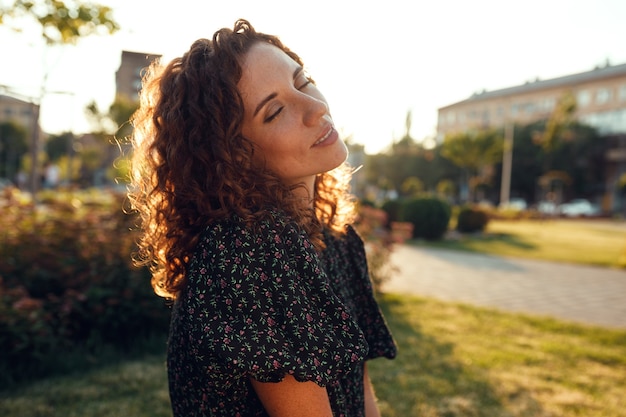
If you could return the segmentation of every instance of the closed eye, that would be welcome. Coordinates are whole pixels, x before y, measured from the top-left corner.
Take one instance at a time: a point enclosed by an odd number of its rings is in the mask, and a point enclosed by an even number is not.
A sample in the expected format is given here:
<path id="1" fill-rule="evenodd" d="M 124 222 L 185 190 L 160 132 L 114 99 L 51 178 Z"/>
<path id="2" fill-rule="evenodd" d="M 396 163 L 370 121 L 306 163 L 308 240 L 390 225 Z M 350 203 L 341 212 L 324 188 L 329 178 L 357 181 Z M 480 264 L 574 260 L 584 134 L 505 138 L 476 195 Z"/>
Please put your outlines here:
<path id="1" fill-rule="evenodd" d="M 311 80 L 307 78 L 305 82 L 301 85 L 296 89 L 301 90 L 303 89 L 307 86 L 313 82 Z"/>
<path id="2" fill-rule="evenodd" d="M 300 67 L 296 74 L 294 78 L 296 86 L 297 89 L 300 90 L 304 89 L 304 88 L 313 83 L 314 84 L 313 80 L 312 79 L 309 75 L 304 69 L 305 68 Z"/>
<path id="3" fill-rule="evenodd" d="M 268 123 L 272 121 L 281 113 L 284 108 L 284 106 L 281 106 L 273 113 L 269 115 L 264 119 L 264 123 Z"/>

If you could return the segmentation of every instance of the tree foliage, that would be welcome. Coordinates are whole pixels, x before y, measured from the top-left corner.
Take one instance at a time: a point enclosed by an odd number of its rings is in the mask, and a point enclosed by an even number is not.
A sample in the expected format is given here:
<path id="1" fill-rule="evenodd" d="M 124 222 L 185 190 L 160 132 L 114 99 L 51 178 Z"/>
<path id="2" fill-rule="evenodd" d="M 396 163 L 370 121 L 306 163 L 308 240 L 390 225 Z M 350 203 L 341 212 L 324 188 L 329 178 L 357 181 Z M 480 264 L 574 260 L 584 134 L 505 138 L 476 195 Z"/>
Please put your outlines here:
<path id="1" fill-rule="evenodd" d="M 492 129 L 488 130 L 469 131 L 450 135 L 445 138 L 442 147 L 442 155 L 451 161 L 457 166 L 468 169 L 471 173 L 475 173 L 480 169 L 486 166 L 494 164 L 501 161 L 503 149 L 503 138 L 500 132 Z"/>
<path id="2" fill-rule="evenodd" d="M 51 135 L 46 142 L 45 146 L 45 150 L 49 161 L 54 162 L 58 161 L 62 157 L 68 155 L 72 150 L 71 148 L 73 144 L 74 136 L 71 132 L 66 132 L 59 135 Z"/>
<path id="3" fill-rule="evenodd" d="M 37 22 L 41 28 L 42 37 L 48 45 L 63 44 L 75 44 L 80 38 L 96 34 L 112 34 L 119 29 L 119 24 L 113 19 L 111 7 L 89 2 L 53 0 L 17 0 L 10 6 L 0 7 L 0 24 L 7 25 L 17 31 L 22 31 L 24 26 L 20 23 L 25 19 Z"/>
<path id="4" fill-rule="evenodd" d="M 561 140 L 555 142 L 552 150 L 549 154 L 537 139 L 538 132 L 545 132 L 547 119 L 526 125 L 515 125 L 512 164 L 511 189 L 512 195 L 522 197 L 530 202 L 536 201 L 543 198 L 543 193 L 550 190 L 550 185 L 540 183 L 541 178 L 547 179 L 552 178 L 556 181 L 562 181 L 565 177 L 569 178 L 564 198 L 585 197 L 592 198 L 593 194 L 602 190 L 606 175 L 605 170 L 605 156 L 609 146 L 608 142 L 601 137 L 595 129 L 587 125 L 573 121 L 569 125 L 567 135 Z M 497 169 L 494 182 L 499 183 L 500 179 L 500 173 Z M 548 165 L 547 159 L 551 160 Z M 547 165 L 550 169 L 546 170 Z"/>
<path id="5" fill-rule="evenodd" d="M 0 177 L 8 178 L 12 179 L 18 173 L 21 162 L 21 158 L 28 152 L 28 147 L 26 138 L 27 132 L 24 127 L 13 122 L 8 122 L 0 123 Z"/>

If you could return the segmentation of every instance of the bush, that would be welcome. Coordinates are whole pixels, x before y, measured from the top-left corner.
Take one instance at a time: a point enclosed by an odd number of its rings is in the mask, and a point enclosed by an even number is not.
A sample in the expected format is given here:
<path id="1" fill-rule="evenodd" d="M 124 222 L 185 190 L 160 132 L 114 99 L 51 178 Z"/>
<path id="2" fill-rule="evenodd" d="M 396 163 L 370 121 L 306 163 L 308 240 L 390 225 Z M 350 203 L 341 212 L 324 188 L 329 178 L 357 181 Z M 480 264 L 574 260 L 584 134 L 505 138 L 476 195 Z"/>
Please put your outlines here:
<path id="1" fill-rule="evenodd" d="M 387 215 L 387 220 L 385 226 L 389 228 L 392 222 L 396 222 L 400 220 L 400 215 L 402 204 L 401 200 L 396 199 L 394 200 L 388 200 L 382 204 L 381 208 Z"/>
<path id="2" fill-rule="evenodd" d="M 377 292 L 382 292 L 382 288 L 385 282 L 391 279 L 392 274 L 397 272 L 396 268 L 392 265 L 390 259 L 393 248 L 393 243 L 391 233 L 385 226 L 388 223 L 387 214 L 384 210 L 377 208 L 365 202 L 361 202 L 358 211 L 358 217 L 354 226 L 363 239 L 367 256 L 368 269 L 374 290 Z"/>
<path id="3" fill-rule="evenodd" d="M 467 206 L 461 209 L 458 216 L 457 225 L 457 230 L 462 233 L 472 233 L 484 230 L 489 221 L 489 215 L 483 210 Z"/>
<path id="4" fill-rule="evenodd" d="M 429 240 L 437 240 L 442 238 L 448 229 L 451 213 L 450 205 L 446 202 L 437 198 L 427 197 L 429 198 L 418 198 L 410 200 L 403 204 L 400 211 L 400 220 L 413 224 L 413 238 L 421 238 Z"/>
<path id="5" fill-rule="evenodd" d="M 136 218 L 122 211 L 124 196 L 100 191 L 96 194 L 60 194 L 44 196 L 39 206 L 20 199 L 16 193 L 1 201 L 0 231 L 0 352 L 0 388 L 18 380 L 44 374 L 52 357 L 80 346 L 87 350 L 96 351 L 106 345 L 122 349 L 131 349 L 135 343 L 158 334 L 166 335 L 170 312 L 162 300 L 154 294 L 150 285 L 150 275 L 147 269 L 134 267 L 130 258 L 137 238 L 132 231 Z"/>

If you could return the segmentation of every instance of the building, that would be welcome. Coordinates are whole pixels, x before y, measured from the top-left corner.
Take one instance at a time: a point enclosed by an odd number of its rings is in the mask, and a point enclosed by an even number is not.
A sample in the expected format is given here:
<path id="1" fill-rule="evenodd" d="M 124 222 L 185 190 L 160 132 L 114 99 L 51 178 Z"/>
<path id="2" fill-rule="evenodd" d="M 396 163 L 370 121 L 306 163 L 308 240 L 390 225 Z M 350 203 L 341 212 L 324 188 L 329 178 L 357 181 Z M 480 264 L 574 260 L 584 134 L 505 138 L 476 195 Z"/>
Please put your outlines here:
<path id="1" fill-rule="evenodd" d="M 161 55 L 126 51 L 122 51 L 121 62 L 116 74 L 116 93 L 134 100 L 137 99 L 138 92 L 141 90 L 141 82 L 146 68 L 155 60 L 161 58 Z"/>
<path id="2" fill-rule="evenodd" d="M 43 151 L 43 147 L 48 135 L 44 133 L 38 123 L 38 119 L 39 105 L 34 103 L 28 98 L 18 98 L 19 95 L 9 96 L 0 94 L 0 124 L 7 123 L 11 123 L 24 129 L 25 135 L 24 139 L 30 148 L 30 156 L 33 157 L 33 145 L 35 145 L 38 153 Z M 28 180 L 27 174 L 21 168 L 21 153 L 16 154 L 11 151 L 12 145 L 8 144 L 6 148 L 0 150 L 0 154 L 2 157 L 0 161 L 0 175 L 7 178 L 0 178 L 2 183 L 12 182 L 25 187 Z M 7 138 L 0 138 L 0 149 L 5 145 Z"/>
<path id="3" fill-rule="evenodd" d="M 494 128 L 503 128 L 507 122 L 521 125 L 547 119 L 563 96 L 570 94 L 576 99 L 576 110 L 575 117 L 581 122 L 595 128 L 606 143 L 608 151 L 605 156 L 605 165 L 606 181 L 603 195 L 596 197 L 606 212 L 623 211 L 626 207 L 626 201 L 617 191 L 619 181 L 626 173 L 626 64 L 612 65 L 607 64 L 589 71 L 545 80 L 537 80 L 513 87 L 477 93 L 467 99 L 438 109 L 437 139 L 441 142 L 449 134 L 477 129 Z"/>
<path id="4" fill-rule="evenodd" d="M 22 100 L 14 97 L 4 95 L 0 95 L 0 123 L 12 122 L 20 126 L 24 127 L 27 131 L 31 131 L 34 124 L 33 116 L 35 112 L 36 105 L 29 101 Z"/>
<path id="5" fill-rule="evenodd" d="M 437 138 L 441 141 L 447 134 L 475 129 L 504 126 L 506 120 L 519 124 L 526 124 L 548 118 L 560 98 L 566 94 L 573 94 L 577 103 L 576 115 L 580 121 L 596 128 L 601 135 L 613 135 L 626 134 L 626 64 L 612 66 L 608 64 L 602 67 L 597 67 L 590 71 L 546 80 L 539 80 L 508 88 L 477 93 L 465 100 L 438 109 Z"/>

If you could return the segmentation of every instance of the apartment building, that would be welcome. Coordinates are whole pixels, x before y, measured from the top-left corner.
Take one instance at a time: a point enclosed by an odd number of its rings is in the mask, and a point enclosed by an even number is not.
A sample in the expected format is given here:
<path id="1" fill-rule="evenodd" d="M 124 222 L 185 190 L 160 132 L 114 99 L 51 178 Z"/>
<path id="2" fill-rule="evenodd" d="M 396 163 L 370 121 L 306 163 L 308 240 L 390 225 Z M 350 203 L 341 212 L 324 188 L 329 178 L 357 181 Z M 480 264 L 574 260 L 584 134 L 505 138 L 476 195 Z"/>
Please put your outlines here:
<path id="1" fill-rule="evenodd" d="M 626 134 L 626 64 L 614 65 L 607 65 L 589 71 L 546 80 L 537 80 L 517 86 L 498 90 L 476 93 L 467 99 L 438 109 L 437 138 L 442 141 L 446 134 L 474 129 L 504 126 L 506 121 L 522 124 L 534 122 L 548 117 L 563 94 L 573 94 L 577 102 L 577 116 L 579 120 L 596 128 L 601 135 L 617 135 Z"/>
<path id="2" fill-rule="evenodd" d="M 155 59 L 159 59 L 161 55 L 150 54 L 140 52 L 122 51 L 121 60 L 120 65 L 115 75 L 116 85 L 116 93 L 132 99 L 138 99 L 137 95 L 141 88 L 141 81 L 145 70 Z"/>
<path id="3" fill-rule="evenodd" d="M 527 124 L 548 118 L 562 96 L 569 94 L 575 97 L 577 106 L 575 115 L 579 121 L 596 128 L 606 142 L 607 148 L 604 165 L 606 180 L 602 194 L 595 197 L 605 211 L 626 211 L 626 200 L 616 189 L 621 176 L 626 175 L 626 64 L 612 65 L 607 64 L 588 71 L 551 79 L 530 81 L 524 84 L 498 90 L 479 92 L 464 100 L 438 109 L 437 139 L 442 142 L 446 135 L 475 129 L 504 127 L 507 122 L 518 124 Z"/>
<path id="4" fill-rule="evenodd" d="M 33 116 L 36 105 L 28 101 L 22 100 L 15 97 L 0 94 L 0 123 L 13 122 L 24 127 L 28 130 L 31 130 L 34 123 Z"/>

